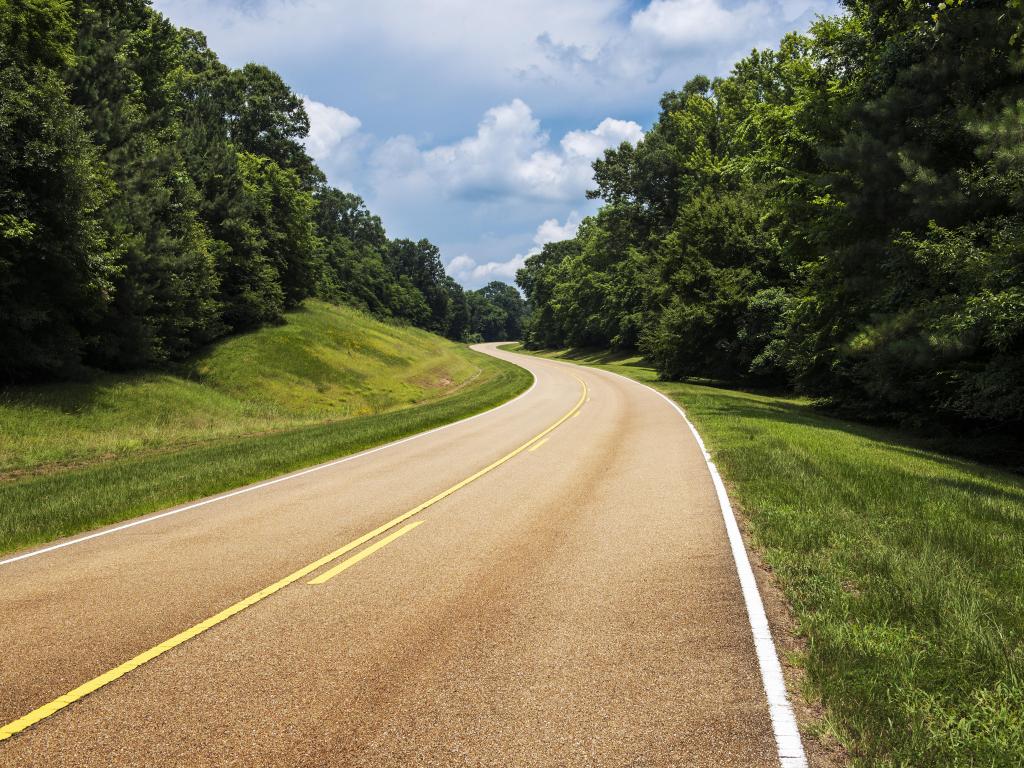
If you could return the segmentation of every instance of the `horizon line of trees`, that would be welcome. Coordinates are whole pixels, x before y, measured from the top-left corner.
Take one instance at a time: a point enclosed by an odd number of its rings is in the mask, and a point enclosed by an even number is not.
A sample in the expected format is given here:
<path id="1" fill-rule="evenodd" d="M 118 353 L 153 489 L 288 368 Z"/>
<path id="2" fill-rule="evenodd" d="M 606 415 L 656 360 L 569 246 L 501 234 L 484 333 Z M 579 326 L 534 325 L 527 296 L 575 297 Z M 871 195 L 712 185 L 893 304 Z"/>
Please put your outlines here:
<path id="1" fill-rule="evenodd" d="M 595 162 L 593 197 L 604 201 L 600 210 L 582 223 L 574 239 L 546 245 L 516 275 L 531 307 L 524 338 L 530 347 L 583 346 L 638 350 L 650 359 L 664 378 L 701 377 L 769 387 L 791 387 L 859 417 L 917 423 L 1018 424 L 1024 420 L 1024 92 L 1021 0 L 947 0 L 946 4 L 844 0 L 844 15 L 817 19 L 808 35 L 788 34 L 775 49 L 753 51 L 722 78 L 694 77 L 679 91 L 663 95 L 659 119 L 636 146 L 625 143 Z"/>
<path id="2" fill-rule="evenodd" d="M 310 124 L 301 100 L 273 70 L 255 63 L 233 70 L 220 62 L 200 31 L 176 27 L 145 0 L 0 0 L 0 317 L 0 383 L 70 377 L 86 367 L 123 371 L 178 360 L 220 337 L 277 322 L 309 296 L 348 304 L 461 341 L 519 336 L 524 303 L 514 287 L 495 282 L 478 291 L 466 291 L 445 273 L 437 247 L 427 240 L 389 239 L 381 222 L 356 195 L 332 188 L 303 146 Z"/>

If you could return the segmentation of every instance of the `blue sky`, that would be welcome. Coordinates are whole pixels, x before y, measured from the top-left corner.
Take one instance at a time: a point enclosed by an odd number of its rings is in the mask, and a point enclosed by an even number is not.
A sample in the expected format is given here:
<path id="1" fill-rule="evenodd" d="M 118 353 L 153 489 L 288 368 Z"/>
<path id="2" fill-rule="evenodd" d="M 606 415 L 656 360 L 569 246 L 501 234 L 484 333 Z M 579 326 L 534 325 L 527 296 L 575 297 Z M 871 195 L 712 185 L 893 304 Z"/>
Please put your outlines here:
<path id="1" fill-rule="evenodd" d="M 225 64 L 237 67 L 252 60 L 272 67 L 306 100 L 313 127 L 306 146 L 335 185 L 360 194 L 384 222 L 391 237 L 427 237 L 440 247 L 449 273 L 467 287 L 476 288 L 495 278 L 511 282 L 523 258 L 545 241 L 571 236 L 579 219 L 596 209 L 584 194 L 590 183 L 590 163 L 608 146 L 638 139 L 656 116 L 659 96 L 698 73 L 721 74 L 752 48 L 774 45 L 786 31 L 805 30 L 815 15 L 836 12 L 833 0 L 423 0 L 334 0 L 155 0 L 154 5 L 178 24 L 203 30 Z"/>

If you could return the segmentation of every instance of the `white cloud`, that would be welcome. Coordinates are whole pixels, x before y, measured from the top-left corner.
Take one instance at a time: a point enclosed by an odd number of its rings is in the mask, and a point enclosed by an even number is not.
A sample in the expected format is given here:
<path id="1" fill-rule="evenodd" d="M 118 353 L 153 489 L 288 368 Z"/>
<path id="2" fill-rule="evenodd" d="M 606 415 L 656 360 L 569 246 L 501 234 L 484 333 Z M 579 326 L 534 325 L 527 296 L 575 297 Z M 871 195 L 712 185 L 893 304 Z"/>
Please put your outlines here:
<path id="1" fill-rule="evenodd" d="M 773 17 L 772 9 L 766 1 L 754 0 L 733 9 L 724 7 L 716 0 L 654 0 L 650 5 L 633 15 L 630 24 L 631 30 L 670 48 L 680 48 L 737 42 L 759 32 L 765 23 Z"/>
<path id="2" fill-rule="evenodd" d="M 326 174 L 334 186 L 350 191 L 355 191 L 365 170 L 363 157 L 374 141 L 373 137 L 361 132 L 362 121 L 346 111 L 300 94 L 310 121 L 310 131 L 304 142 L 307 151 Z"/>
<path id="3" fill-rule="evenodd" d="M 375 187 L 403 186 L 417 194 L 426 192 L 439 193 L 451 198 L 486 200 L 501 199 L 523 199 L 565 201 L 581 197 L 592 179 L 591 163 L 605 148 L 641 138 L 644 133 L 638 123 L 607 118 L 591 131 L 571 131 L 563 137 L 557 150 L 550 147 L 550 138 L 525 102 L 516 100 L 488 109 L 474 134 L 453 143 L 421 150 L 410 136 L 398 136 L 384 143 L 375 154 Z"/>
<path id="4" fill-rule="evenodd" d="M 623 141 L 635 144 L 643 137 L 643 130 L 637 122 L 605 118 L 595 129 L 588 131 L 572 131 L 566 134 L 561 141 L 561 145 L 567 157 L 580 157 L 591 161 L 601 155 L 606 148 L 619 146 Z"/>
<path id="5" fill-rule="evenodd" d="M 678 87 L 696 73 L 723 74 L 732 63 L 732 54 L 766 42 L 773 43 L 799 21 L 802 28 L 812 14 L 839 11 L 837 0 L 652 0 L 640 6 L 632 0 L 498 0 L 482 3 L 475 0 L 377 0 L 371 3 L 338 2 L 334 0 L 154 0 L 155 6 L 177 23 L 203 30 L 224 62 L 236 67 L 255 58 L 282 72 L 303 90 L 329 102 L 344 100 L 381 135 L 422 131 L 411 119 L 432 121 L 427 130 L 449 135 L 487 105 L 519 96 L 543 114 L 650 112 L 665 89 Z M 400 123 L 380 129 L 377 119 Z"/>
<path id="6" fill-rule="evenodd" d="M 538 226 L 533 237 L 534 247 L 524 254 L 518 254 L 504 261 L 494 260 L 479 263 L 467 254 L 462 254 L 452 259 L 446 266 L 446 271 L 459 282 L 472 285 L 480 285 L 496 278 L 513 283 L 517 270 L 523 267 L 527 258 L 540 252 L 542 246 L 548 243 L 574 238 L 582 219 L 581 215 L 573 209 L 567 216 L 563 225 L 555 218 L 547 219 Z"/>
<path id="7" fill-rule="evenodd" d="M 334 185 L 357 192 L 384 221 L 391 236 L 428 237 L 450 254 L 473 254 L 452 259 L 452 271 L 473 286 L 488 278 L 511 279 L 524 258 L 544 239 L 571 234 L 571 219 L 561 219 L 573 207 L 585 215 L 597 208 L 581 196 L 591 184 L 591 162 L 607 148 L 642 136 L 640 123 L 603 116 L 629 117 L 643 123 L 656 117 L 659 97 L 666 90 L 679 88 L 695 74 L 722 75 L 752 47 L 775 43 L 784 32 L 805 28 L 813 14 L 840 12 L 837 0 L 501 0 L 376 0 L 370 4 L 327 0 L 154 0 L 155 7 L 177 24 L 202 30 L 223 62 L 235 68 L 254 60 L 272 67 L 305 98 L 313 129 L 305 145 Z"/>
<path id="8" fill-rule="evenodd" d="M 310 131 L 305 141 L 305 146 L 311 157 L 319 163 L 328 162 L 333 154 L 344 141 L 357 133 L 362 124 L 359 119 L 338 108 L 320 102 L 300 94 L 310 121 Z"/>
<path id="9" fill-rule="evenodd" d="M 459 282 L 479 285 L 493 280 L 514 281 L 516 271 L 524 265 L 527 255 L 517 255 L 506 261 L 490 261 L 479 264 L 472 258 L 463 254 L 452 259 L 446 267 L 447 273 Z"/>
<path id="10" fill-rule="evenodd" d="M 467 274 L 476 266 L 476 262 L 472 258 L 464 254 L 456 257 L 449 262 L 446 267 L 446 271 L 453 276 L 457 274 Z"/>
<path id="11" fill-rule="evenodd" d="M 474 0 L 376 0 L 370 4 L 330 0 L 155 0 L 155 6 L 177 22 L 208 32 L 213 47 L 234 67 L 252 59 L 255 53 L 276 59 L 278 69 L 283 62 L 346 58 L 357 65 L 351 72 L 362 78 L 401 69 L 436 83 L 446 79 L 465 87 L 477 83 L 515 83 L 523 67 L 544 67 L 546 59 L 536 46 L 537 36 L 544 33 L 559 41 L 594 50 L 615 31 L 623 10 L 623 0 L 500 0 L 484 3 Z M 326 68 L 323 76 L 335 79 L 337 70 Z M 385 66 L 373 67 L 365 59 L 376 58 Z"/>
<path id="12" fill-rule="evenodd" d="M 542 246 L 548 243 L 571 239 L 575 237 L 582 218 L 577 211 L 573 210 L 567 217 L 564 224 L 560 224 L 556 218 L 547 219 L 539 225 L 533 239 L 536 246 Z"/>

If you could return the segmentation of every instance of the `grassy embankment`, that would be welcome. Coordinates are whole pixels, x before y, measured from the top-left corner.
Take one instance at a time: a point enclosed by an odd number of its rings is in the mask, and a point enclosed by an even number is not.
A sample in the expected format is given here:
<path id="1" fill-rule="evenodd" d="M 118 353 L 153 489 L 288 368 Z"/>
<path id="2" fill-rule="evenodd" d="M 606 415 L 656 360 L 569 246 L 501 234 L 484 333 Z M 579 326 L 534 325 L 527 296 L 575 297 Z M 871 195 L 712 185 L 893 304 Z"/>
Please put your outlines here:
<path id="1" fill-rule="evenodd" d="M 797 661 L 805 667 L 809 697 L 825 703 L 827 715 L 817 727 L 839 737 L 859 766 L 1024 766 L 1024 477 L 929 451 L 900 433 L 827 417 L 802 399 L 758 395 L 692 383 L 662 382 L 641 359 L 563 353 L 551 355 L 602 367 L 655 386 L 681 404 L 701 433 L 728 484 L 754 542 L 792 604 L 806 650 Z"/>
<path id="2" fill-rule="evenodd" d="M 303 309 L 288 315 L 286 324 L 235 337 L 216 345 L 173 374 L 106 375 L 88 382 L 0 390 L 0 552 L 9 551 L 139 515 L 373 446 L 486 410 L 525 389 L 532 380 L 527 372 L 420 330 L 384 324 L 354 310 L 309 301 Z"/>

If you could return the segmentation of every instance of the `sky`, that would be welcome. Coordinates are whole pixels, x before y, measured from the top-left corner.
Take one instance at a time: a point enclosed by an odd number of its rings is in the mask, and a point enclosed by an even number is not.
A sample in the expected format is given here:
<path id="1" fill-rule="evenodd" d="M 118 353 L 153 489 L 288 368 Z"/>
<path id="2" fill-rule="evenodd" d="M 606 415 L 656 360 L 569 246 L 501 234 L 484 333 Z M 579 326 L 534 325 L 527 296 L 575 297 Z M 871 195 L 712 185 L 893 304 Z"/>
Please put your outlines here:
<path id="1" fill-rule="evenodd" d="M 834 0 L 354 0 L 155 0 L 154 6 L 177 24 L 202 30 L 223 62 L 235 68 L 252 61 L 274 68 L 305 102 L 312 126 L 305 145 L 333 185 L 359 194 L 383 221 L 390 237 L 427 238 L 440 247 L 447 272 L 469 289 L 496 279 L 511 282 L 524 259 L 546 242 L 572 237 L 580 220 L 599 205 L 584 196 L 592 177 L 591 163 L 608 147 L 639 140 L 656 117 L 661 93 L 680 88 L 693 74 L 722 75 L 753 48 L 773 47 L 786 31 L 805 31 L 816 15 L 838 12 Z"/>

